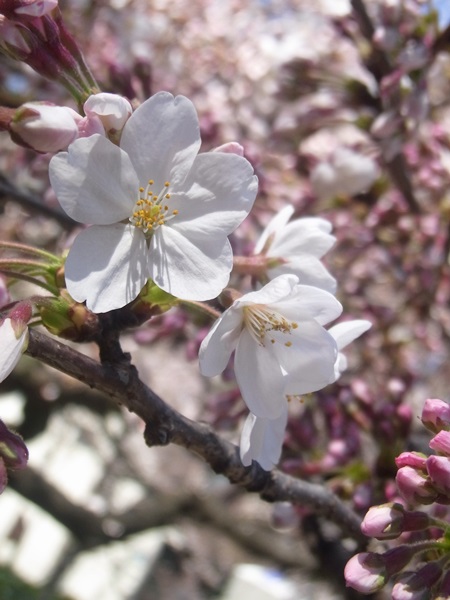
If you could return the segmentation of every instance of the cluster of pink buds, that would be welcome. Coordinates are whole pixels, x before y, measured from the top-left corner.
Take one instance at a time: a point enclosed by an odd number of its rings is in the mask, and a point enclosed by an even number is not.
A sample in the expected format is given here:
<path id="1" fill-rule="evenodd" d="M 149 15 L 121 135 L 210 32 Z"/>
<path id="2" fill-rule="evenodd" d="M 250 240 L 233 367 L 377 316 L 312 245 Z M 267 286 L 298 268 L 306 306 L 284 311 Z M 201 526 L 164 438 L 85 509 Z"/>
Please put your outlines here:
<path id="1" fill-rule="evenodd" d="M 429 456 L 416 452 L 404 452 L 395 460 L 398 468 L 396 480 L 400 501 L 373 507 L 367 512 L 361 527 L 363 533 L 378 540 L 398 539 L 395 547 L 383 552 L 368 552 L 357 554 L 346 564 L 345 575 L 347 585 L 365 594 L 375 593 L 389 582 L 393 583 L 392 600 L 439 600 L 450 597 L 450 524 L 446 508 L 450 503 L 450 404 L 438 399 L 427 399 L 422 414 L 422 422 L 434 435 L 428 446 L 437 453 Z M 430 505 L 426 511 L 408 510 L 418 504 Z"/>
<path id="2" fill-rule="evenodd" d="M 68 89 L 75 99 L 80 103 L 92 94 L 98 92 L 98 87 L 91 73 L 75 40 L 64 25 L 58 5 L 58 0 L 0 0 L 0 51 L 13 59 L 25 62 L 41 75 L 49 79 L 58 81 Z"/>

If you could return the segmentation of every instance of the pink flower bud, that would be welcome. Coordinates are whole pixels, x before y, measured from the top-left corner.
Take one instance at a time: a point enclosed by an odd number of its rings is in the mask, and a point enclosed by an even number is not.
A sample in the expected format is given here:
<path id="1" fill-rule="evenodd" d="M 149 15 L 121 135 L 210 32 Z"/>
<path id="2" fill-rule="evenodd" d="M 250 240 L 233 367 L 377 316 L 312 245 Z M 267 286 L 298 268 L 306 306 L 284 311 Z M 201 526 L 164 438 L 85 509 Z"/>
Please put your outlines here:
<path id="1" fill-rule="evenodd" d="M 427 460 L 427 471 L 435 487 L 441 492 L 446 495 L 450 495 L 450 458 L 445 456 L 438 456 L 432 455 Z"/>
<path id="2" fill-rule="evenodd" d="M 11 324 L 15 332 L 17 338 L 19 338 L 27 327 L 28 323 L 32 316 L 32 306 L 30 302 L 25 300 L 16 304 L 9 312 L 8 317 L 11 321 Z"/>
<path id="3" fill-rule="evenodd" d="M 13 141 L 39 152 L 57 152 L 67 148 L 69 144 L 78 137 L 78 128 L 77 123 L 82 117 L 73 110 L 67 107 L 61 107 L 45 103 L 31 102 L 23 105 L 16 111 L 10 125 L 10 130 Z"/>
<path id="4" fill-rule="evenodd" d="M 436 562 L 430 562 L 415 573 L 405 573 L 403 577 L 394 586 L 392 592 L 392 600 L 427 600 L 430 596 L 430 588 L 439 580 L 442 575 L 442 567 Z"/>
<path id="5" fill-rule="evenodd" d="M 426 470 L 426 458 L 427 458 L 424 454 L 416 452 L 402 452 L 397 458 L 396 456 L 395 462 L 398 468 L 401 468 L 407 466 L 417 470 Z"/>
<path id="6" fill-rule="evenodd" d="M 448 431 L 450 428 L 450 404 L 439 399 L 427 399 L 425 402 L 422 413 L 421 420 L 425 427 L 434 433 L 436 433 L 443 429 Z"/>
<path id="7" fill-rule="evenodd" d="M 374 537 L 378 539 L 393 539 L 399 536 L 403 529 L 404 511 L 403 507 L 399 504 L 385 504 L 383 505 L 371 507 L 364 518 L 361 527 L 363 534 L 370 537 Z"/>
<path id="8" fill-rule="evenodd" d="M 352 557 L 347 563 L 344 570 L 344 575 L 347 587 L 351 587 L 360 592 L 366 594 L 374 593 L 382 588 L 386 582 L 385 564 L 381 556 L 373 553 L 361 553 Z"/>
<path id="9" fill-rule="evenodd" d="M 411 504 L 431 504 L 436 500 L 438 493 L 431 483 L 430 480 L 410 466 L 404 466 L 399 469 L 396 476 L 396 482 L 400 493 L 407 502 Z"/>
<path id="10" fill-rule="evenodd" d="M 133 111 L 130 102 L 125 98 L 116 94 L 108 93 L 99 93 L 90 96 L 85 102 L 83 107 L 88 120 L 92 118 L 100 120 L 105 130 L 110 137 L 121 132 L 126 122 Z"/>
<path id="11" fill-rule="evenodd" d="M 0 457 L 7 468 L 22 469 L 26 467 L 28 459 L 28 450 L 21 437 L 8 429 L 4 423 L 0 419 Z"/>
<path id="12" fill-rule="evenodd" d="M 433 437 L 429 443 L 430 448 L 441 454 L 445 455 L 450 456 L 450 432 L 448 431 L 442 430 Z"/>

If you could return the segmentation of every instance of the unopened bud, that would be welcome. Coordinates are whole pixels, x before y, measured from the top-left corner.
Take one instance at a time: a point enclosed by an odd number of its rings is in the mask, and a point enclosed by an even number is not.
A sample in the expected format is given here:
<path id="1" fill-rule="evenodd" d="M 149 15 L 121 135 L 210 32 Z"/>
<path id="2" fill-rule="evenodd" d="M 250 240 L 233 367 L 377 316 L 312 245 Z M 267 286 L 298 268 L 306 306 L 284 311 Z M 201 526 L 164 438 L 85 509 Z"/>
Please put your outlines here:
<path id="1" fill-rule="evenodd" d="M 399 491 L 405 500 L 411 504 L 432 504 L 436 499 L 439 494 L 429 479 L 425 475 L 421 474 L 413 468 L 408 466 L 404 466 L 399 469 L 396 476 L 396 481 Z"/>
<path id="2" fill-rule="evenodd" d="M 450 456 L 450 432 L 448 431 L 442 430 L 434 436 L 429 443 L 430 448 L 441 454 L 445 455 Z"/>
<path id="3" fill-rule="evenodd" d="M 120 138 L 120 134 L 125 124 L 132 113 L 132 107 L 129 101 L 125 98 L 116 94 L 108 93 L 99 93 L 90 96 L 84 104 L 84 108 L 88 121 L 91 119 L 100 119 L 106 133 L 113 141 L 118 142 Z"/>
<path id="4" fill-rule="evenodd" d="M 427 468 L 428 474 L 432 482 L 439 492 L 445 495 L 450 495 L 450 458 L 445 456 L 438 456 L 432 455 L 427 460 Z"/>
<path id="5" fill-rule="evenodd" d="M 426 455 L 416 452 L 404 452 L 394 459 L 397 467 L 400 468 L 407 466 L 411 467 L 418 470 L 426 471 Z"/>
<path id="6" fill-rule="evenodd" d="M 14 142 L 39 152 L 56 152 L 66 149 L 70 143 L 78 137 L 78 127 L 77 123 L 82 117 L 70 108 L 57 106 L 47 103 L 30 102 L 23 105 L 16 111 L 10 125 L 10 133 Z"/>
<path id="7" fill-rule="evenodd" d="M 368 594 L 373 593 L 381 589 L 387 581 L 384 561 L 380 555 L 373 553 L 361 553 L 352 557 L 347 563 L 344 570 L 344 576 L 346 581 L 346 585 L 364 594 Z"/>
<path id="8" fill-rule="evenodd" d="M 436 433 L 442 430 L 450 430 L 450 405 L 442 400 L 438 399 L 426 399 L 422 412 L 421 419 L 425 427 L 434 433 Z"/>
<path id="9" fill-rule="evenodd" d="M 405 573 L 400 580 L 394 586 L 392 592 L 392 600 L 425 600 L 430 597 L 429 593 L 432 586 L 439 580 L 442 575 L 442 567 L 436 562 L 429 562 L 415 573 Z"/>
<path id="10" fill-rule="evenodd" d="M 361 525 L 361 530 L 364 535 L 380 539 L 393 539 L 399 536 L 403 532 L 404 508 L 399 504 L 395 503 L 371 507 L 365 516 Z"/>
<path id="11" fill-rule="evenodd" d="M 87 309 L 85 305 L 75 302 L 66 291 L 62 290 L 59 297 L 46 297 L 36 301 L 36 305 L 42 320 L 43 325 L 54 335 L 74 341 L 88 341 L 96 338 L 99 332 L 99 325 L 98 316 Z"/>
<path id="12" fill-rule="evenodd" d="M 22 469 L 26 467 L 28 460 L 28 449 L 20 436 L 10 431 L 0 419 L 0 456 L 7 468 Z"/>

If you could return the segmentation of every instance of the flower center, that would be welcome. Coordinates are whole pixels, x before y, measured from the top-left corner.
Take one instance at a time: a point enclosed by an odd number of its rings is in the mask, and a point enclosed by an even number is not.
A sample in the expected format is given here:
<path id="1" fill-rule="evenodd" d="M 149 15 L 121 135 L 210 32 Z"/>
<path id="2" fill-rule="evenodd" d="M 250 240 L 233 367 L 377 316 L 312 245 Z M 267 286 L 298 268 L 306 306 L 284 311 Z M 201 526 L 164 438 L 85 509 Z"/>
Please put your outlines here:
<path id="1" fill-rule="evenodd" d="M 165 182 L 163 189 L 157 194 L 153 193 L 154 180 L 150 179 L 146 188 L 139 187 L 138 199 L 133 210 L 132 215 L 129 220 L 136 227 L 143 230 L 143 234 L 152 233 L 159 227 L 175 217 L 178 213 L 177 209 L 170 211 L 167 201 L 172 197 L 169 192 L 170 182 Z"/>
<path id="2" fill-rule="evenodd" d="M 258 344 L 265 347 L 267 339 L 272 344 L 280 341 L 278 336 L 278 340 L 272 335 L 276 332 L 281 333 L 286 335 L 290 335 L 292 331 L 298 328 L 298 324 L 288 320 L 277 312 L 270 310 L 267 306 L 255 304 L 253 305 L 245 306 L 243 310 L 245 326 L 248 328 L 251 334 Z M 283 342 L 286 347 L 292 346 L 292 342 L 288 340 Z"/>

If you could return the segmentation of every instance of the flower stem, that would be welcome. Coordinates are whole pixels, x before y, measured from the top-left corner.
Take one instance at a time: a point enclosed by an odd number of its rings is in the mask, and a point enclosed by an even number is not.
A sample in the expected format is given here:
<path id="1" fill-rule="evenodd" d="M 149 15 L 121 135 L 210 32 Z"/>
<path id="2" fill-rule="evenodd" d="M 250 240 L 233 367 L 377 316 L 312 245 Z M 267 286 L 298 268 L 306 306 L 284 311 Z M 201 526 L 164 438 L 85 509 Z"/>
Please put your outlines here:
<path id="1" fill-rule="evenodd" d="M 53 254 L 44 250 L 16 242 L 8 241 L 0 241 L 0 249 L 13 249 L 21 251 L 21 252 L 45 258 L 51 263 L 58 264 L 58 266 L 62 262 L 60 258 Z"/>
<path id="2" fill-rule="evenodd" d="M 180 300 L 180 304 L 193 309 L 198 312 L 200 312 L 207 315 L 213 319 L 218 319 L 221 315 L 221 313 L 207 304 L 202 302 L 194 301 Z"/>
<path id="3" fill-rule="evenodd" d="M 59 292 L 58 288 L 55 287 L 48 284 L 43 281 L 39 280 L 32 276 L 10 270 L 6 270 L 2 269 L 0 264 L 0 273 L 1 273 L 11 278 L 26 281 L 33 284 L 38 286 L 46 290 L 55 296 L 58 296 Z"/>

